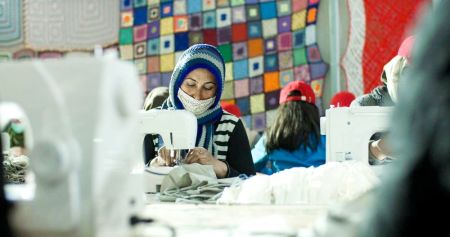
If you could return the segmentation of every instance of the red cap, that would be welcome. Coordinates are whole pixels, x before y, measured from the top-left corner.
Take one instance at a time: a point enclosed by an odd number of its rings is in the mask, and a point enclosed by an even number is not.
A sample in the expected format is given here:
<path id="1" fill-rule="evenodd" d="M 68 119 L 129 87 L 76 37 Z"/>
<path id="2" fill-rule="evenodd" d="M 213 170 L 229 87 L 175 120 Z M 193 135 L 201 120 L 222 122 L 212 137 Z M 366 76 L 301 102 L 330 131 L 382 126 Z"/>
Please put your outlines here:
<path id="1" fill-rule="evenodd" d="M 399 48 L 397 55 L 407 57 L 409 61 L 411 58 L 411 54 L 412 48 L 414 44 L 414 36 L 409 36 L 402 42 Z"/>
<path id="2" fill-rule="evenodd" d="M 315 95 L 310 85 L 309 85 L 302 81 L 293 81 L 288 84 L 281 90 L 279 103 L 281 104 L 290 101 L 304 101 L 313 104 L 315 104 Z M 294 96 L 289 96 L 289 94 L 294 91 L 298 91 L 302 95 Z"/>
<path id="3" fill-rule="evenodd" d="M 237 117 L 241 117 L 241 112 L 238 106 L 234 104 L 228 103 L 221 103 L 221 105 L 222 109 L 236 116 Z"/>
<path id="4" fill-rule="evenodd" d="M 353 93 L 346 91 L 342 91 L 335 94 L 330 101 L 330 105 L 332 105 L 335 107 L 349 107 L 351 103 L 355 98 L 355 96 Z"/>

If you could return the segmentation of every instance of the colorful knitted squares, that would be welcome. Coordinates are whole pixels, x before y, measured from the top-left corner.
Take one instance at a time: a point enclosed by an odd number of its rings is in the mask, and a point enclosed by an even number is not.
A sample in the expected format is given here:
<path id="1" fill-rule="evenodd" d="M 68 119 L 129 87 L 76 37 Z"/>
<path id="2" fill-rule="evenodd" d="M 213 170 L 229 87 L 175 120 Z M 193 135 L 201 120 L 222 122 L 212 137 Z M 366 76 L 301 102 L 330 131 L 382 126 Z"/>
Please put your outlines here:
<path id="1" fill-rule="evenodd" d="M 216 11 L 208 11 L 203 13 L 203 29 L 211 29 L 216 27 Z"/>
<path id="2" fill-rule="evenodd" d="M 266 122 L 265 113 L 261 113 L 257 114 L 254 114 L 252 117 L 252 125 L 253 130 L 260 131 L 264 131 L 266 127 Z"/>
<path id="3" fill-rule="evenodd" d="M 264 64 L 265 70 L 266 72 L 277 71 L 278 69 L 278 55 L 276 54 L 272 54 L 270 55 L 266 55 L 264 58 Z"/>
<path id="4" fill-rule="evenodd" d="M 277 71 L 275 72 L 269 72 L 264 74 L 264 92 L 268 92 L 273 91 L 280 89 L 279 72 Z"/>
<path id="5" fill-rule="evenodd" d="M 261 19 L 271 19 L 276 17 L 277 15 L 277 7 L 275 2 L 263 2 L 261 3 L 260 4 L 260 11 Z"/>
<path id="6" fill-rule="evenodd" d="M 247 48 L 247 42 L 240 42 L 238 43 L 234 43 L 233 46 L 233 59 L 236 60 L 240 60 L 248 57 Z"/>
<path id="7" fill-rule="evenodd" d="M 265 94 L 265 109 L 267 110 L 271 110 L 276 109 L 279 105 L 280 90 L 276 90 L 276 91 L 269 92 Z"/>
<path id="8" fill-rule="evenodd" d="M 294 73 L 292 69 L 288 69 L 290 70 L 285 70 L 280 72 L 280 87 L 284 87 L 285 86 L 289 83 L 293 81 L 294 81 Z"/>
<path id="9" fill-rule="evenodd" d="M 322 60 L 320 54 L 317 44 L 314 44 L 307 47 L 307 54 L 308 62 L 311 63 L 316 63 L 321 61 Z"/>
<path id="10" fill-rule="evenodd" d="M 229 26 L 231 25 L 231 9 L 229 8 L 219 8 L 221 9 L 217 9 L 216 18 L 216 23 L 218 28 Z"/>
<path id="11" fill-rule="evenodd" d="M 264 68 L 263 57 L 261 56 L 253 58 L 249 58 L 248 62 L 249 72 L 248 76 L 251 77 L 259 76 L 259 75 L 263 74 Z"/>
<path id="12" fill-rule="evenodd" d="M 250 93 L 253 95 L 261 93 L 264 91 L 263 84 L 263 78 L 260 76 L 256 77 L 250 78 L 250 84 L 249 82 L 250 89 Z"/>
<path id="13" fill-rule="evenodd" d="M 238 98 L 249 96 L 249 79 L 246 79 L 242 80 L 238 80 L 234 81 L 234 95 L 237 99 Z"/>
<path id="14" fill-rule="evenodd" d="M 289 0 L 281 0 L 277 1 L 277 9 L 278 15 L 279 17 L 284 16 L 290 15 L 291 13 L 291 1 Z M 297 0 L 293 0 L 295 1 Z"/>
<path id="15" fill-rule="evenodd" d="M 248 61 L 246 60 L 239 60 L 233 62 L 233 75 L 235 80 L 240 79 L 244 79 L 242 78 L 248 77 Z"/>
<path id="16" fill-rule="evenodd" d="M 252 114 L 264 112 L 265 110 L 265 95 L 263 94 L 257 94 L 259 95 L 254 95 L 250 96 L 250 110 Z"/>
<path id="17" fill-rule="evenodd" d="M 307 63 L 307 58 L 305 50 L 305 48 L 296 48 L 298 49 L 294 49 L 293 54 L 294 52 L 294 66 L 297 66 L 302 65 Z"/>
<path id="18" fill-rule="evenodd" d="M 310 82 L 311 78 L 310 77 L 309 67 L 306 63 L 306 65 L 302 65 L 294 68 L 294 76 L 295 80 L 305 81 L 306 82 Z"/>
<path id="19" fill-rule="evenodd" d="M 255 57 L 263 55 L 264 49 L 263 43 L 264 43 L 262 39 L 258 38 L 257 39 L 253 39 L 248 41 L 248 57 Z"/>
<path id="20" fill-rule="evenodd" d="M 232 10 L 232 22 L 235 23 L 241 23 L 246 22 L 246 10 L 245 6 L 239 6 L 237 7 L 233 7 Z"/>
<path id="21" fill-rule="evenodd" d="M 176 16 L 173 18 L 174 22 L 174 32 L 176 33 L 180 32 L 184 32 L 188 31 L 188 17 L 186 16 Z"/>
<path id="22" fill-rule="evenodd" d="M 234 99 L 234 85 L 233 81 L 225 81 L 224 85 L 224 89 L 222 93 L 222 99 L 226 100 L 227 99 Z"/>

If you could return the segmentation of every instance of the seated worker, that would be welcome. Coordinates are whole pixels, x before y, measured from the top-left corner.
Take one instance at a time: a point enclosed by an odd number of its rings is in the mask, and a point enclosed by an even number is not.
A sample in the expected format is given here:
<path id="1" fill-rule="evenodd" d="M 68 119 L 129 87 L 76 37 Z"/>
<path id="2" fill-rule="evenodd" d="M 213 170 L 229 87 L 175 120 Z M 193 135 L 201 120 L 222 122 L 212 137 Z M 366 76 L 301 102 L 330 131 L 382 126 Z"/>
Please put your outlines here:
<path id="1" fill-rule="evenodd" d="M 143 108 L 144 110 L 148 110 L 156 108 L 162 105 L 163 103 L 168 97 L 169 96 L 168 87 L 164 87 L 163 86 L 159 87 L 156 87 L 149 92 L 146 97 Z"/>
<path id="2" fill-rule="evenodd" d="M 349 107 L 352 101 L 355 99 L 355 95 L 353 93 L 346 91 L 342 91 L 337 93 L 331 98 L 330 103 L 330 107 Z"/>
<path id="3" fill-rule="evenodd" d="M 371 93 L 358 97 L 351 103 L 350 107 L 359 106 L 394 106 L 397 100 L 398 87 L 401 77 L 411 60 L 410 54 L 414 41 L 414 37 L 410 36 L 403 41 L 396 56 L 384 66 L 381 78 L 382 84 L 374 89 Z M 376 133 L 371 139 L 369 143 L 369 164 L 374 165 L 381 165 L 392 162 L 391 154 L 388 142 L 387 142 L 384 134 L 380 134 Z"/>
<path id="4" fill-rule="evenodd" d="M 268 129 L 252 151 L 253 162 L 257 171 L 266 174 L 270 174 L 294 167 L 301 167 L 318 166 L 325 163 L 325 137 L 320 135 L 320 125 L 318 109 L 315 104 L 315 96 L 311 87 L 307 84 L 301 81 L 294 81 L 285 86 L 281 91 L 278 112 L 273 124 Z"/>
<path id="5" fill-rule="evenodd" d="M 192 46 L 183 52 L 174 69 L 169 86 L 169 98 L 164 101 L 160 109 L 184 109 L 193 113 L 197 118 L 198 126 L 196 142 L 196 147 L 188 152 L 184 159 L 183 163 L 197 163 L 207 165 L 212 165 L 218 178 L 234 177 L 241 174 L 252 175 L 256 173 L 251 158 L 250 149 L 245 129 L 239 118 L 227 112 L 223 111 L 219 103 L 222 95 L 225 75 L 225 66 L 223 58 L 219 51 L 213 46 L 205 44 L 198 44 Z M 159 144 L 160 142 L 153 141 L 144 144 L 146 156 L 153 157 L 152 164 L 172 166 L 175 161 L 175 157 L 170 157 L 169 151 Z"/>
<path id="6" fill-rule="evenodd" d="M 258 140 L 259 140 L 261 136 L 257 131 L 251 130 L 247 127 L 244 120 L 241 120 L 244 126 L 248 137 L 249 143 L 251 148 L 253 148 Z M 241 117 L 241 112 L 238 106 L 234 104 L 228 103 L 221 103 L 222 109 L 234 115 L 239 118 Z"/>
<path id="7" fill-rule="evenodd" d="M 150 91 L 147 95 L 144 102 L 143 109 L 145 110 L 149 110 L 154 109 L 161 106 L 163 103 L 168 97 L 169 96 L 168 87 L 156 87 Z M 156 134 L 147 134 L 144 139 L 144 143 L 147 143 L 158 139 L 158 135 Z M 144 162 L 145 164 L 149 164 L 149 163 L 153 157 L 147 156 L 144 157 Z"/>

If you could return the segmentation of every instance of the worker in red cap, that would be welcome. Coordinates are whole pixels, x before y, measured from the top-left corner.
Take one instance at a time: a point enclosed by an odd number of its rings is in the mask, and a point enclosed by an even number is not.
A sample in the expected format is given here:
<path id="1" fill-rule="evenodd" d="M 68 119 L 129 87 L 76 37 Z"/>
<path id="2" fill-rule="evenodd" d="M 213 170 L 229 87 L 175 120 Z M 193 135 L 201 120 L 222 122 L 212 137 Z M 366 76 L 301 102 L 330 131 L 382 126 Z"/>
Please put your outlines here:
<path id="1" fill-rule="evenodd" d="M 330 101 L 330 107 L 349 107 L 351 103 L 355 98 L 355 96 L 353 93 L 346 91 L 342 91 L 335 94 Z"/>
<path id="2" fill-rule="evenodd" d="M 307 84 L 301 81 L 294 81 L 285 86 L 281 91 L 277 115 L 272 125 L 268 128 L 263 136 L 252 150 L 252 155 L 256 170 L 261 173 L 270 174 L 294 167 L 303 167 L 318 166 L 324 164 L 325 160 L 325 138 L 320 133 L 319 111 L 315 104 L 315 95 L 311 87 Z"/>

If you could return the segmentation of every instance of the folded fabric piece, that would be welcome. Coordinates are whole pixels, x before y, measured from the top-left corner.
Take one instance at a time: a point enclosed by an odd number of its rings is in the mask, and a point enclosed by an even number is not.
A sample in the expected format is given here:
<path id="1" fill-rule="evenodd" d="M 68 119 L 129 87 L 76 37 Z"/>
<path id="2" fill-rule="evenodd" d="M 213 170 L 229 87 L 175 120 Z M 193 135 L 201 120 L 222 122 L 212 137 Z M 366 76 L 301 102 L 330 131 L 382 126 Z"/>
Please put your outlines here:
<path id="1" fill-rule="evenodd" d="M 361 194 L 373 188 L 379 183 L 379 179 L 369 165 L 361 162 L 350 161 L 344 162 L 330 162 L 318 167 L 303 168 L 291 168 L 269 176 L 263 175 L 258 175 L 250 178 L 238 184 L 235 184 L 225 189 L 221 197 L 216 202 L 226 204 L 303 204 L 326 205 L 352 200 Z"/>
<path id="2" fill-rule="evenodd" d="M 223 179 L 217 179 L 217 178 L 212 166 L 208 165 L 202 165 L 194 163 L 195 164 L 184 164 L 175 168 L 168 173 L 164 178 L 161 185 L 161 191 L 159 197 L 160 201 L 167 202 L 198 203 L 216 203 L 216 200 L 219 199 L 224 189 L 232 184 L 241 180 L 239 177 Z"/>

